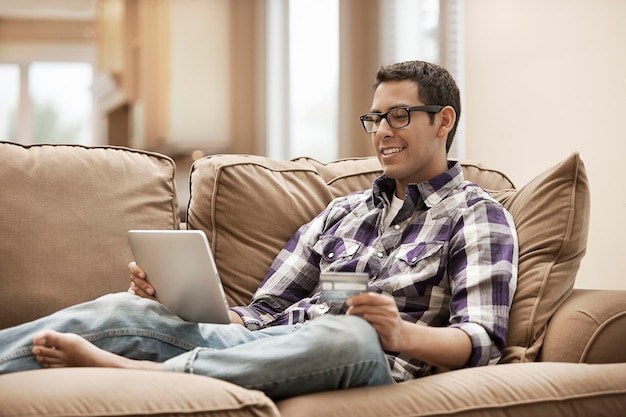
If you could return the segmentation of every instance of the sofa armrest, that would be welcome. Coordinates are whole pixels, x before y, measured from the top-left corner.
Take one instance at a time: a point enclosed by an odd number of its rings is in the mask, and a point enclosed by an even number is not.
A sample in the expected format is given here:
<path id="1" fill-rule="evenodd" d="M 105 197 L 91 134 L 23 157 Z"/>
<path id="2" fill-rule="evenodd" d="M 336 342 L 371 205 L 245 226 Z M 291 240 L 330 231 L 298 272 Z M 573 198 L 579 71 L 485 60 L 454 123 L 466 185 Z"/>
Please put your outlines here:
<path id="1" fill-rule="evenodd" d="M 626 362 L 626 352 L 624 345 L 626 334 L 626 291 L 616 290 L 588 290 L 576 289 L 557 311 L 549 322 L 542 349 L 539 356 L 539 361 L 562 362 L 599 363 L 611 363 Z"/>

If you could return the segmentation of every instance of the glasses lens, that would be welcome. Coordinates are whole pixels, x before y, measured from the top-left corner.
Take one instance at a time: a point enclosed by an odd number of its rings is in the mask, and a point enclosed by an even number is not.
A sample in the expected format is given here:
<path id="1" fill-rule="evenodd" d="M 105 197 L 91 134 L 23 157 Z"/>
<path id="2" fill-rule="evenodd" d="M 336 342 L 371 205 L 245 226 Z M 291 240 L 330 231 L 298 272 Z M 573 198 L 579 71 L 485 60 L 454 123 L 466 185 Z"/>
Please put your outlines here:
<path id="1" fill-rule="evenodd" d="M 398 108 L 390 111 L 387 116 L 387 119 L 391 127 L 396 128 L 401 128 L 406 126 L 409 124 L 410 118 L 409 112 L 404 108 Z"/>
<path id="2" fill-rule="evenodd" d="M 365 129 L 368 133 L 375 133 L 380 123 L 380 116 L 373 114 L 368 114 L 361 117 L 362 122 Z"/>

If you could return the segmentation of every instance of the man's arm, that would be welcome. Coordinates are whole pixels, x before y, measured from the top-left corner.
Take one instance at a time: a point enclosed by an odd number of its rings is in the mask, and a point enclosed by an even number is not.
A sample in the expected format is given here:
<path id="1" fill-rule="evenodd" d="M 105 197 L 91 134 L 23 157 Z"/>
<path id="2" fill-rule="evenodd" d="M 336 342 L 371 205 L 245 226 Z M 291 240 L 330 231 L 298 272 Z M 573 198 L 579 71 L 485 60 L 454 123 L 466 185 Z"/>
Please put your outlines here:
<path id="1" fill-rule="evenodd" d="M 477 366 L 497 363 L 504 351 L 507 340 L 509 313 L 517 282 L 518 246 L 517 237 L 512 216 L 500 205 L 492 201 L 485 200 L 463 211 L 463 215 L 456 225 L 451 239 L 447 267 L 450 285 L 450 327 L 461 329 L 469 336 L 472 342 L 472 351 L 467 366 Z"/>

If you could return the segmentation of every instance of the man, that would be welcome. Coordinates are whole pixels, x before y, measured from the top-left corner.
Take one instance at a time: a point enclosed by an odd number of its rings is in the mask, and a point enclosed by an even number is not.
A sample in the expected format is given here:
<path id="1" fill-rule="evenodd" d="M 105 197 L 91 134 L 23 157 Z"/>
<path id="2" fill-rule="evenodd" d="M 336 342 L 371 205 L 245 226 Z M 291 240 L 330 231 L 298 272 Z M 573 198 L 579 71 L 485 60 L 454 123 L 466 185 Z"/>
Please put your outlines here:
<path id="1" fill-rule="evenodd" d="M 516 285 L 518 248 L 512 216 L 481 188 L 463 180 L 460 164 L 446 160 L 460 116 L 459 91 L 453 79 L 442 67 L 416 60 L 381 68 L 376 77 L 371 111 L 361 117 L 385 174 L 374 182 L 372 189 L 335 199 L 319 216 L 300 228 L 277 257 L 249 306 L 231 308 L 232 325 L 186 323 L 163 308 L 141 267 L 131 262 L 131 286 L 128 293 L 111 295 L 61 311 L 42 319 L 0 332 L 0 373 L 39 367 L 100 366 L 188 372 L 215 377 L 263 391 L 275 399 L 324 390 L 393 383 L 431 374 L 433 367 L 456 368 L 497 363 L 505 346 L 509 311 Z M 320 302 L 320 273 L 330 271 L 369 273 L 369 292 L 350 297 L 346 302 Z"/>

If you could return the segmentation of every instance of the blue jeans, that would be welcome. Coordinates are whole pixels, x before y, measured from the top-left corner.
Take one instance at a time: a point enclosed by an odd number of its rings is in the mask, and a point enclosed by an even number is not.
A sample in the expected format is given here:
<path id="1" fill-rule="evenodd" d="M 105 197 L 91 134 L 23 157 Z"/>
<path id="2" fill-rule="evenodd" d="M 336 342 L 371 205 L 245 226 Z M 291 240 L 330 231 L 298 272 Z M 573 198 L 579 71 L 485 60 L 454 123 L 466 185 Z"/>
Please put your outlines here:
<path id="1" fill-rule="evenodd" d="M 274 399 L 321 391 L 354 387 L 388 384 L 393 382 L 387 359 L 380 345 L 376 331 L 362 318 L 351 316 L 324 316 L 303 324 L 278 326 L 252 331 L 238 325 L 199 324 L 184 321 L 173 314 L 159 303 L 126 293 L 106 295 L 93 301 L 74 306 L 37 320 L 0 331 L 0 374 L 42 368 L 31 353 L 33 335 L 39 331 L 47 329 L 78 334 L 102 349 L 129 358 L 163 363 L 166 371 L 186 372 L 209 376 L 228 381 L 247 388 L 261 390 Z"/>

